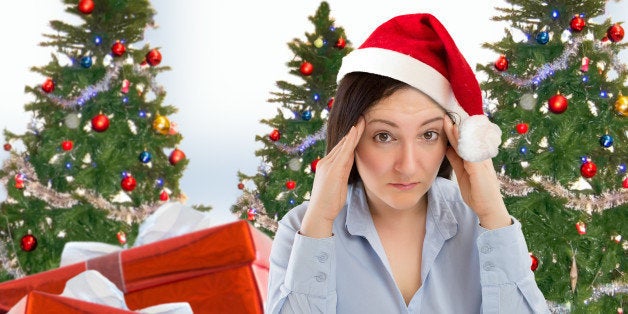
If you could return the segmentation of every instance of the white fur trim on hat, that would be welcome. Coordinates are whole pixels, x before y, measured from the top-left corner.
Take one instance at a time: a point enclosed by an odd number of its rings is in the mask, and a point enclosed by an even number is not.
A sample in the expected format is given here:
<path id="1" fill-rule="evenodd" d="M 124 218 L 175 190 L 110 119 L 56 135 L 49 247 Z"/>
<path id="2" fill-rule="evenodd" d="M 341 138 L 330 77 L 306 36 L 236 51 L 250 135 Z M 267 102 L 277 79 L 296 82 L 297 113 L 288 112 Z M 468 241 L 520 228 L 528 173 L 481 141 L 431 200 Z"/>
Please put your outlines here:
<path id="1" fill-rule="evenodd" d="M 499 127 L 493 123 L 489 121 L 485 115 L 473 115 L 462 121 L 459 129 L 458 154 L 463 159 L 472 162 L 476 162 L 495 157 L 498 153 L 498 148 L 501 142 L 501 137 L 502 133 Z"/>
<path id="2" fill-rule="evenodd" d="M 363 48 L 353 51 L 343 58 L 341 67 L 337 77 L 339 82 L 346 74 L 353 72 L 365 72 L 389 77 L 405 83 L 419 90 L 427 95 L 448 112 L 453 112 L 463 120 L 469 116 L 458 103 L 448 80 L 431 66 L 412 57 L 395 51 L 379 48 L 370 47 L 368 48 Z"/>

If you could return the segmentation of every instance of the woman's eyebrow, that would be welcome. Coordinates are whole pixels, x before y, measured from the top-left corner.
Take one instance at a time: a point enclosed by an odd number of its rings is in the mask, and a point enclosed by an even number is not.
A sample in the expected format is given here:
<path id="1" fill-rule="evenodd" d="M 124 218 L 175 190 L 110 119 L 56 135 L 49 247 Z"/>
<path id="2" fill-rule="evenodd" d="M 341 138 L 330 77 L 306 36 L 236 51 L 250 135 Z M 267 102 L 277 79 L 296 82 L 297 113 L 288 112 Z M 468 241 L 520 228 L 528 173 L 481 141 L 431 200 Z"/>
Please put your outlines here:
<path id="1" fill-rule="evenodd" d="M 371 123 L 381 123 L 389 125 L 393 127 L 398 128 L 398 125 L 395 123 L 391 121 L 383 119 L 376 118 L 367 122 L 370 124 Z M 422 122 L 421 125 L 422 126 L 432 123 L 436 121 L 441 121 L 445 119 L 442 117 L 435 117 L 430 119 L 429 119 Z"/>
<path id="2" fill-rule="evenodd" d="M 369 125 L 371 123 L 381 123 L 389 125 L 396 128 L 399 126 L 397 124 L 391 121 L 383 119 L 376 119 L 378 118 L 368 121 Z"/>
<path id="3" fill-rule="evenodd" d="M 429 124 L 433 122 L 441 120 L 441 121 L 445 119 L 442 117 L 435 117 L 430 119 L 429 119 L 423 122 L 421 125 L 422 126 Z"/>

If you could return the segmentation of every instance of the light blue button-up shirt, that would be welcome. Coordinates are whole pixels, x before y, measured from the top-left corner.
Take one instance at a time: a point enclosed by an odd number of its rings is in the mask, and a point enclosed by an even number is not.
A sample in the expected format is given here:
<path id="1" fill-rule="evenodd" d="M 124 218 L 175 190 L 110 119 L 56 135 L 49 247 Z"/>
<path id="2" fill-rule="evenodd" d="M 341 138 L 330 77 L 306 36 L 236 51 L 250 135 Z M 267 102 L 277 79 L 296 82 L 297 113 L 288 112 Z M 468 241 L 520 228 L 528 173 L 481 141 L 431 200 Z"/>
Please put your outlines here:
<path id="1" fill-rule="evenodd" d="M 347 201 L 333 224 L 333 237 L 321 239 L 310 238 L 297 234 L 308 203 L 295 207 L 281 220 L 274 240 L 270 258 L 269 295 L 266 303 L 267 313 L 465 313 L 549 313 L 544 297 L 537 286 L 530 265 L 531 261 L 519 222 L 513 218 L 513 225 L 495 230 L 487 230 L 479 226 L 478 216 L 463 202 L 456 184 L 446 179 L 437 178 L 428 192 L 428 207 L 421 268 L 422 284 L 407 306 L 393 278 L 392 271 L 371 217 L 362 185 L 358 183 L 349 187 Z"/>

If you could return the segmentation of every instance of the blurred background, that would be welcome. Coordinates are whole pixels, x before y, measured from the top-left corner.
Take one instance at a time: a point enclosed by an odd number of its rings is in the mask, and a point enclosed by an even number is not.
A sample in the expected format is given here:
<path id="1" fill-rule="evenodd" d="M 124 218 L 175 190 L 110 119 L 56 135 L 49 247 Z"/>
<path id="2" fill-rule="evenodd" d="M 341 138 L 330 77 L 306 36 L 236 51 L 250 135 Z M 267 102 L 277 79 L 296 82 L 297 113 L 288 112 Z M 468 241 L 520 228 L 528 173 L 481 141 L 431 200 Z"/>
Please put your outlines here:
<path id="1" fill-rule="evenodd" d="M 229 209 L 239 196 L 237 170 L 254 175 L 261 161 L 253 153 L 262 145 L 255 142 L 255 135 L 269 133 L 268 127 L 259 123 L 260 119 L 274 117 L 278 105 L 267 103 L 271 91 L 276 91 L 275 81 L 292 79 L 285 64 L 294 57 L 286 44 L 294 38 L 304 38 L 304 32 L 313 32 L 313 26 L 308 19 L 319 5 L 321 1 L 305 0 L 243 1 L 153 0 L 157 28 L 146 31 L 145 41 L 159 49 L 163 57 L 162 65 L 173 67 L 156 78 L 168 93 L 164 104 L 177 106 L 180 112 L 170 117 L 184 137 L 180 147 L 191 161 L 180 183 L 190 205 L 203 204 L 215 208 L 211 213 L 217 221 L 229 221 L 234 219 Z M 440 1 L 417 1 L 397 0 L 362 2 L 329 0 L 331 15 L 346 32 L 347 38 L 355 47 L 359 46 L 376 26 L 396 15 L 420 12 L 431 12 L 446 26 L 471 66 L 494 61 L 497 56 L 481 47 L 482 43 L 499 41 L 504 35 L 505 25 L 490 20 L 498 12 L 493 8 L 505 5 L 503 1 L 493 0 L 478 2 L 458 0 Z M 31 118 L 22 108 L 30 99 L 24 92 L 24 86 L 40 84 L 42 77 L 29 71 L 30 67 L 45 65 L 50 61 L 50 50 L 39 46 L 45 33 L 50 33 L 49 21 L 57 19 L 72 22 L 72 17 L 65 12 L 61 0 L 9 1 L 0 12 L 0 30 L 3 41 L 0 65 L 4 77 L 0 86 L 0 128 L 20 133 L 25 130 Z M 609 0 L 606 14 L 614 21 L 628 21 L 628 4 Z M 623 63 L 628 63 L 628 56 L 625 51 L 620 57 Z M 0 160 L 4 160 L 9 154 L 1 150 Z M 0 200 L 5 199 L 6 191 L 0 191 Z"/>

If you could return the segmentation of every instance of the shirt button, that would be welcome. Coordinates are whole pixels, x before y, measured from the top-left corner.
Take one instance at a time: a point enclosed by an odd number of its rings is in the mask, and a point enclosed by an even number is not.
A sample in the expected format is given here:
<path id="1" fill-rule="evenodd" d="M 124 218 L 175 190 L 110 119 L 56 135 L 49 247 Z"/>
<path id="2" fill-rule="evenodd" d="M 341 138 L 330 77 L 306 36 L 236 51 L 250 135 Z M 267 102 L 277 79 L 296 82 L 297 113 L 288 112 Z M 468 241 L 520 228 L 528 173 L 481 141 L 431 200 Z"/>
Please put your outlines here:
<path id="1" fill-rule="evenodd" d="M 318 282 L 322 282 L 326 280 L 326 274 L 322 272 L 319 272 L 315 277 L 316 281 Z"/>
<path id="2" fill-rule="evenodd" d="M 495 266 L 492 262 L 488 261 L 490 262 L 485 262 L 483 265 L 483 269 L 487 271 L 490 271 L 494 269 L 495 267 Z"/>
<path id="3" fill-rule="evenodd" d="M 483 246 L 482 246 L 480 250 L 482 254 L 487 254 L 491 252 L 492 252 L 492 247 L 489 245 L 485 245 Z"/>
<path id="4" fill-rule="evenodd" d="M 317 257 L 318 261 L 321 263 L 322 263 L 326 262 L 328 258 L 328 254 L 325 252 L 321 252 Z"/>

